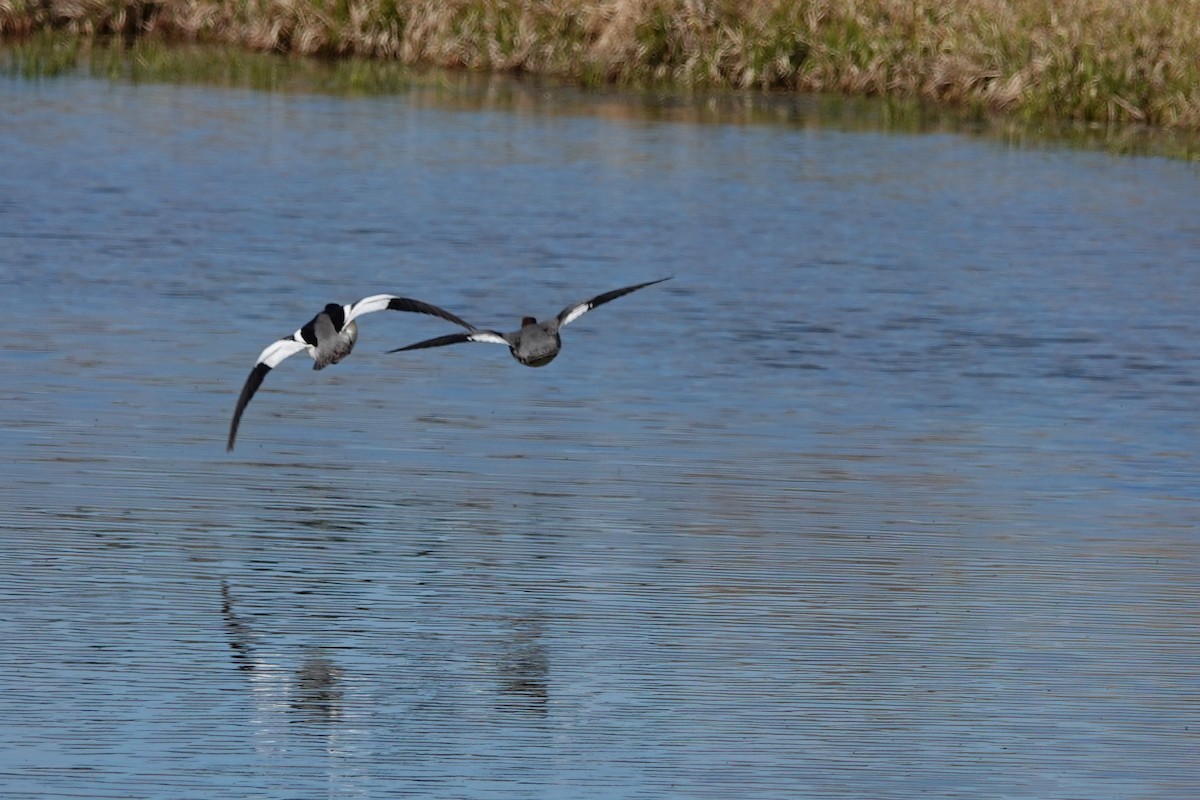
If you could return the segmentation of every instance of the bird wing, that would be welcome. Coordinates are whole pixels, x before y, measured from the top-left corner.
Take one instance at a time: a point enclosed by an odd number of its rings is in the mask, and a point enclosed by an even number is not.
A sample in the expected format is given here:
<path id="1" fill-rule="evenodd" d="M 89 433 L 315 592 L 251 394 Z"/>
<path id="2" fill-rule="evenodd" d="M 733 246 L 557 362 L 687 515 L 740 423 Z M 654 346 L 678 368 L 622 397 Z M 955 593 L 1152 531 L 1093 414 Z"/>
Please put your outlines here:
<path id="1" fill-rule="evenodd" d="M 262 365 L 268 369 L 273 369 L 286 359 L 295 354 L 301 352 L 308 346 L 301 336 L 301 332 L 298 330 L 290 336 L 279 339 L 274 342 L 263 350 L 256 361 L 256 367 Z"/>
<path id="2" fill-rule="evenodd" d="M 456 333 L 426 340 L 407 346 L 388 351 L 390 353 L 443 346 L 463 342 L 483 342 L 503 344 L 511 346 L 509 339 L 498 332 L 487 330 L 473 330 L 467 333 Z"/>
<path id="3" fill-rule="evenodd" d="M 227 452 L 233 449 L 240 419 L 246 407 L 262 383 L 267 373 L 285 359 L 304 350 L 307 345 L 301 340 L 299 330 L 291 336 L 279 339 L 263 350 L 247 379 L 240 394 L 231 423 L 227 443 Z"/>
<path id="4" fill-rule="evenodd" d="M 604 293 L 586 301 L 565 308 L 558 315 L 558 327 L 562 327 L 577 319 L 584 314 L 598 306 L 642 288 L 672 279 L 668 277 L 622 288 Z"/>
<path id="5" fill-rule="evenodd" d="M 385 310 L 394 310 L 421 313 L 442 318 L 461 326 L 469 331 L 474 331 L 475 327 L 452 313 L 434 305 L 421 301 L 403 297 L 384 294 L 370 296 L 345 307 L 346 311 L 345 325 L 360 315 Z"/>

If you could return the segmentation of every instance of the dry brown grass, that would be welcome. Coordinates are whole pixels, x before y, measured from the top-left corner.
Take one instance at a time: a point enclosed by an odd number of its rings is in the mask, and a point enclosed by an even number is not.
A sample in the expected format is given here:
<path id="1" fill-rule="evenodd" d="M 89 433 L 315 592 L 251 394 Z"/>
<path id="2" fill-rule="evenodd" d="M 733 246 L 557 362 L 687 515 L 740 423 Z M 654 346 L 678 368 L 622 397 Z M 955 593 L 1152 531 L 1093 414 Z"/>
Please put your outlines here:
<path id="1" fill-rule="evenodd" d="M 158 34 L 190 40 L 233 43 L 258 49 L 324 55 L 359 55 L 458 68 L 533 72 L 592 83 L 669 81 L 689 85 L 754 87 L 867 94 L 897 94 L 987 109 L 1101 122 L 1200 128 L 1200 0 L 659 0 L 159 0 L 0 0 L 0 31 L 11 34 L 56 27 L 84 33 Z"/>

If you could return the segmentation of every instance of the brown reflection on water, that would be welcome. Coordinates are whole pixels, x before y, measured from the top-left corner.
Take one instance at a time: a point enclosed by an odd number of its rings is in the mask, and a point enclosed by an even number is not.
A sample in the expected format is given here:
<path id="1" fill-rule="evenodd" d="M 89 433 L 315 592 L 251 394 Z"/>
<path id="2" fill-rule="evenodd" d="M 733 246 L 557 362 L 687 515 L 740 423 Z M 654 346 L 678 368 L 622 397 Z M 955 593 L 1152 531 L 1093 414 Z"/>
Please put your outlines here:
<path id="1" fill-rule="evenodd" d="M 346 58 L 338 59 L 298 58 L 226 47 L 189 44 L 166 45 L 149 37 L 114 43 L 94 42 L 82 49 L 73 37 L 59 35 L 24 40 L 0 49 L 0 72 L 53 75 L 82 70 L 100 77 L 122 76 L 137 82 L 164 81 L 278 92 L 317 92 L 341 95 L 405 95 L 414 107 L 470 111 L 497 110 L 526 115 L 585 113 L 608 120 L 649 120 L 696 124 L 784 124 L 794 127 L 863 131 L 944 132 L 978 135 L 1023 148 L 1062 144 L 1117 153 L 1155 155 L 1194 159 L 1200 147 L 1200 138 L 1187 131 L 1157 129 L 1142 125 L 1100 125 L 1011 118 L 1000 115 L 981 118 L 977 111 L 927 105 L 910 98 L 851 97 L 780 92 L 655 88 L 640 90 L 609 87 L 585 89 L 553 78 L 411 68 L 385 59 Z"/>

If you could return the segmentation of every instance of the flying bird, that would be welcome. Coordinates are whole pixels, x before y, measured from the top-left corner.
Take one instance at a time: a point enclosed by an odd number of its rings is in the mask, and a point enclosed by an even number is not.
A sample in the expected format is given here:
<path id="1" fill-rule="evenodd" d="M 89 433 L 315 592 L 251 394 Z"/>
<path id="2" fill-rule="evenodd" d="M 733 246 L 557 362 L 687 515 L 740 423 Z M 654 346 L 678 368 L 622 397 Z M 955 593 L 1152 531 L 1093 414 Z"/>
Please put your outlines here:
<path id="1" fill-rule="evenodd" d="M 589 311 L 598 306 L 642 288 L 666 281 L 669 277 L 611 291 L 565 308 L 555 318 L 540 322 L 532 317 L 523 317 L 519 331 L 508 333 L 479 329 L 467 325 L 468 332 L 441 336 L 389 351 L 389 353 L 443 346 L 463 342 L 487 342 L 507 345 L 513 357 L 521 364 L 532 367 L 544 366 L 552 361 L 561 349 L 560 329 Z"/>
<path id="2" fill-rule="evenodd" d="M 371 296 L 349 305 L 327 304 L 323 310 L 297 331 L 270 344 L 259 356 L 243 387 L 234 412 L 227 440 L 227 451 L 232 451 L 243 412 L 269 372 L 290 356 L 306 350 L 314 361 L 313 369 L 318 370 L 340 361 L 351 353 L 358 336 L 357 317 L 382 310 L 393 310 L 421 313 L 439 317 L 455 323 L 469 330 L 474 330 L 473 326 L 451 313 L 431 304 L 398 296 L 382 294 Z"/>

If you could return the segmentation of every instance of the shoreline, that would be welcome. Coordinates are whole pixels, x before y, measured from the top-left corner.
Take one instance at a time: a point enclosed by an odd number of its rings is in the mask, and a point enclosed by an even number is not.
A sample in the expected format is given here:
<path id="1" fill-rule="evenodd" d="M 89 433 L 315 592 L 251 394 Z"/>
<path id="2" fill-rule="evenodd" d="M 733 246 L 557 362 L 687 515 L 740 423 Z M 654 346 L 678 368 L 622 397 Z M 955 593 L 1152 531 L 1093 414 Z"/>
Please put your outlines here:
<path id="1" fill-rule="evenodd" d="M 971 114 L 1109 126 L 1133 125 L 1200 132 L 1200 0 L 1149 0 L 1141 4 L 1115 0 L 1068 0 L 1051 4 L 1036 0 L 951 0 L 938 4 L 877 0 L 853 0 L 841 3 L 774 0 L 451 0 L 241 0 L 235 3 L 218 0 L 11 0 L 0 7 L 0 38 L 10 43 L 41 32 L 61 31 L 87 38 L 107 37 L 231 45 L 252 50 L 325 57 L 367 57 L 409 66 L 538 75 L 594 86 L 760 89 L 909 99 Z"/>

